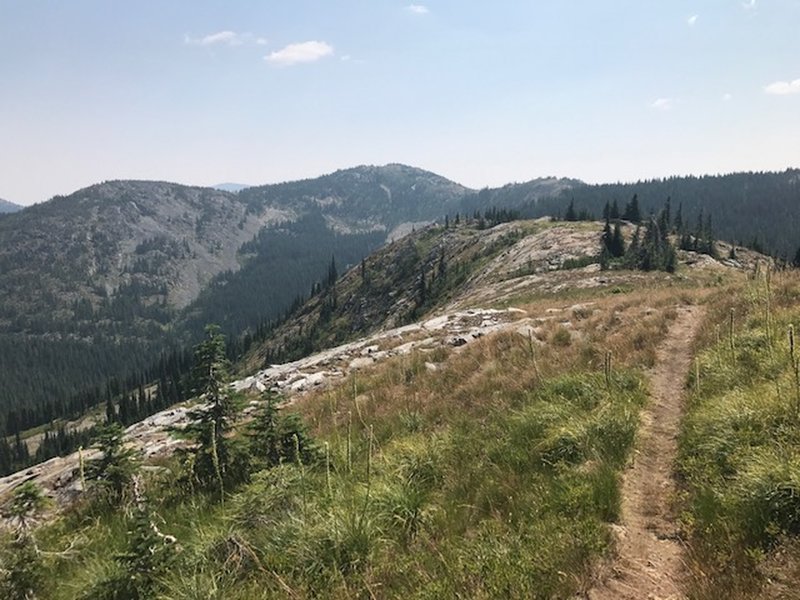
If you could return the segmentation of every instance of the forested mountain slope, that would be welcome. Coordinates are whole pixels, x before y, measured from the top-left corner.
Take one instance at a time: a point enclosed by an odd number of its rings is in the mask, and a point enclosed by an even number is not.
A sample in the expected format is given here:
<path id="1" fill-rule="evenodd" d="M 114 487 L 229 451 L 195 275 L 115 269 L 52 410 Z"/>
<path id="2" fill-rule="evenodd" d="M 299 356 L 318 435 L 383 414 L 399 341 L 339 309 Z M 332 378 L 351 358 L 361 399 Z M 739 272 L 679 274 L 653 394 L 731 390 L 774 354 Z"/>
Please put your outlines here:
<path id="1" fill-rule="evenodd" d="M 511 208 L 525 216 L 564 215 L 570 202 L 576 211 L 600 216 L 606 202 L 617 203 L 620 210 L 636 194 L 643 217 L 670 197 L 673 217 L 679 212 L 691 232 L 701 213 L 706 224 L 710 216 L 714 237 L 758 245 L 791 258 L 798 243 L 798 171 L 675 178 L 630 184 L 586 185 L 577 180 L 545 178 L 495 189 L 471 190 L 432 173 L 398 164 L 380 167 L 362 166 L 307 180 L 247 188 L 235 194 L 162 182 L 117 181 L 97 185 L 0 218 L 0 364 L 6 376 L 0 395 L 0 422 L 9 408 L 20 409 L 48 402 L 61 402 L 71 394 L 104 385 L 109 377 L 122 377 L 153 364 L 162 350 L 194 343 L 208 322 L 219 323 L 230 338 L 283 315 L 294 299 L 307 296 L 313 283 L 324 279 L 332 265 L 340 273 L 385 243 L 432 221 L 502 207 Z"/>
<path id="2" fill-rule="evenodd" d="M 236 194 L 163 182 L 117 181 L 96 185 L 0 219 L 0 364 L 6 376 L 0 395 L 0 422 L 4 411 L 56 400 L 105 382 L 109 377 L 122 377 L 153 363 L 164 348 L 193 342 L 208 322 L 220 322 L 229 336 L 282 314 L 295 297 L 308 294 L 312 283 L 321 279 L 334 256 L 341 268 L 355 263 L 384 242 L 392 229 L 412 221 L 427 222 L 442 216 L 461 199 L 466 189 L 430 173 L 394 164 L 387 167 L 358 167 L 313 180 L 249 189 Z"/>
<path id="3" fill-rule="evenodd" d="M 586 210 L 598 219 L 606 202 L 617 202 L 621 211 L 636 194 L 643 215 L 660 210 L 667 198 L 671 199 L 673 214 L 681 207 L 684 221 L 692 228 L 702 213 L 704 218 L 711 216 L 714 232 L 717 237 L 743 244 L 760 246 L 768 252 L 791 259 L 800 245 L 800 169 L 790 169 L 780 173 L 764 172 L 750 172 L 697 177 L 673 177 L 633 183 L 572 186 L 544 199 L 525 201 L 527 183 L 491 191 L 486 199 L 493 204 L 519 207 L 525 216 L 564 215 L 569 204 L 573 199 L 575 211 Z"/>

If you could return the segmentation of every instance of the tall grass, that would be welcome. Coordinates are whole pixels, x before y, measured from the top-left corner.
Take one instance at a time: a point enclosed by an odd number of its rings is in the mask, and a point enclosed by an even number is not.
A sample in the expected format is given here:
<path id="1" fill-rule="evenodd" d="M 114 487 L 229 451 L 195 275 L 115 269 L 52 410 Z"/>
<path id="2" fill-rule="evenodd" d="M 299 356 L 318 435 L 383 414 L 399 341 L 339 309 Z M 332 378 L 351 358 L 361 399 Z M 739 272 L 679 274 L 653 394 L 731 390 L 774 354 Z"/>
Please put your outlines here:
<path id="1" fill-rule="evenodd" d="M 719 306 L 713 317 L 725 321 L 726 337 L 710 344 L 698 357 L 698 374 L 693 375 L 691 395 L 680 441 L 679 467 L 685 486 L 684 522 L 690 542 L 695 573 L 693 595 L 698 598 L 739 597 L 773 597 L 767 574 L 790 540 L 800 533 L 800 417 L 796 409 L 796 369 L 790 333 L 800 322 L 800 312 L 796 307 L 797 290 L 795 280 L 773 281 L 769 290 L 763 280 L 757 280 L 732 298 L 750 298 L 735 314 L 738 325 L 731 327 L 734 313 Z"/>
<path id="2" fill-rule="evenodd" d="M 436 372 L 425 367 L 433 355 L 421 353 L 394 359 L 331 390 L 308 396 L 297 408 L 303 412 L 314 436 L 324 443 L 326 459 L 314 464 L 293 460 L 254 474 L 250 482 L 228 493 L 224 506 L 174 488 L 166 475 L 151 478 L 148 493 L 163 521 L 160 529 L 177 537 L 179 552 L 162 582 L 163 598 L 543 598 L 568 598 L 585 587 L 595 560 L 613 551 L 609 525 L 618 519 L 620 507 L 619 477 L 633 444 L 646 389 L 639 367 L 648 365 L 672 315 L 666 295 L 644 312 L 640 302 L 611 297 L 572 323 L 570 343 L 562 347 L 548 342 L 561 323 L 554 319 L 544 325 L 540 340 L 510 332 L 486 337 L 457 352 L 438 352 Z M 52 561 L 52 598 L 80 598 L 115 574 L 113 556 L 124 548 L 130 522 L 122 513 L 73 512 L 49 528 L 42 547 L 55 551 L 78 530 L 83 540 L 72 556 Z"/>

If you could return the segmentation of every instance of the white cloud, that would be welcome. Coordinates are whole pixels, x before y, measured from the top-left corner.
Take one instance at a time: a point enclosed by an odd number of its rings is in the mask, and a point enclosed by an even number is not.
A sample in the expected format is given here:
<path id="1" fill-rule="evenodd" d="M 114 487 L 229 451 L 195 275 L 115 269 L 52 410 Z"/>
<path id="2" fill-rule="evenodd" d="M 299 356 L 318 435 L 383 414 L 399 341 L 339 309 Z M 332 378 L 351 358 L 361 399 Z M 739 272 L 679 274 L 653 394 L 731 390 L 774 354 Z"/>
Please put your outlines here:
<path id="1" fill-rule="evenodd" d="M 722 99 L 724 102 L 728 102 L 732 100 L 733 96 L 729 93 L 725 93 L 724 95 L 723 93 Z"/>
<path id="2" fill-rule="evenodd" d="M 778 81 L 764 87 L 765 93 L 773 95 L 781 95 L 800 94 L 800 79 L 796 79 L 792 81 Z"/>
<path id="3" fill-rule="evenodd" d="M 741 3 L 741 4 L 744 9 L 749 10 L 755 10 L 757 7 L 757 0 L 746 0 Z"/>
<path id="4" fill-rule="evenodd" d="M 257 38 L 251 33 L 239 33 L 228 30 L 224 30 L 201 37 L 195 38 L 188 35 L 184 35 L 184 42 L 189 45 L 212 46 L 217 45 L 240 46 L 246 44 L 254 43 L 258 45 L 265 45 L 268 41 L 264 38 Z"/>
<path id="5" fill-rule="evenodd" d="M 204 36 L 200 38 L 193 38 L 186 34 L 184 40 L 185 44 L 208 46 L 220 44 L 233 45 L 241 45 L 243 42 L 240 35 L 232 31 L 226 30 Z"/>
<path id="6" fill-rule="evenodd" d="M 698 20 L 699 16 L 700 15 L 694 15 L 690 16 L 687 20 L 688 25 L 691 27 L 695 26 Z"/>
<path id="7" fill-rule="evenodd" d="M 264 57 L 266 61 L 274 65 L 284 67 L 304 63 L 310 63 L 331 55 L 334 53 L 334 48 L 323 41 L 309 41 L 305 42 L 290 44 L 279 50 L 275 51 Z"/>
<path id="8" fill-rule="evenodd" d="M 650 107 L 657 110 L 667 111 L 673 108 L 675 103 L 674 99 L 670 98 L 658 98 L 650 104 Z"/>
<path id="9" fill-rule="evenodd" d="M 427 14 L 430 12 L 427 6 L 416 4 L 411 4 L 406 6 L 406 10 L 410 12 L 418 15 L 422 15 Z"/>

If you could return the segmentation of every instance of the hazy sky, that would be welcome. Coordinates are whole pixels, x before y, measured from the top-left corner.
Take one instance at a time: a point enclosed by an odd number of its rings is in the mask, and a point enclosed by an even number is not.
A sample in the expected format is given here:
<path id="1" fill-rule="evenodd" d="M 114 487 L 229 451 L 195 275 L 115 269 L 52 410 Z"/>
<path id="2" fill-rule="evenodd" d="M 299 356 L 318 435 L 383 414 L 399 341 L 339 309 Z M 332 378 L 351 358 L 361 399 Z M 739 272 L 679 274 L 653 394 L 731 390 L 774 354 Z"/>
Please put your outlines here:
<path id="1" fill-rule="evenodd" d="M 546 1 L 392 0 L 135 0 L 0 0 L 0 197 L 26 205 L 110 178 L 158 179 L 205 185 L 226 181 L 259 184 L 312 176 L 355 165 L 401 162 L 425 168 L 476 188 L 554 174 L 596 181 L 632 180 L 674 174 L 783 169 L 800 163 L 800 0 L 550 0 Z"/>

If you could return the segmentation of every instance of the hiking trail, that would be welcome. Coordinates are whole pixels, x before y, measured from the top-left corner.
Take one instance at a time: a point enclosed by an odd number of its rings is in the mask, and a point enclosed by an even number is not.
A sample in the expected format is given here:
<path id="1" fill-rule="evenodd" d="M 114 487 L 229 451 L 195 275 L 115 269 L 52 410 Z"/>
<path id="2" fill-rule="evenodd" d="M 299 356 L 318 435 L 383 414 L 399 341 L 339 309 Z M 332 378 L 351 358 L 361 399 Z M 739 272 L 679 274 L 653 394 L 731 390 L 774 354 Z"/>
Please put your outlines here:
<path id="1" fill-rule="evenodd" d="M 623 478 L 620 525 L 615 526 L 617 537 L 617 556 L 603 569 L 598 582 L 582 596 L 589 600 L 677 600 L 686 598 L 683 592 L 687 570 L 683 558 L 684 554 L 671 504 L 675 497 L 676 485 L 672 474 L 677 453 L 677 438 L 683 413 L 685 382 L 692 364 L 691 345 L 701 322 L 702 311 L 698 306 L 678 307 L 678 315 L 658 349 L 655 366 L 649 371 L 650 401 L 642 412 L 637 444 L 632 464 L 625 473 Z"/>

